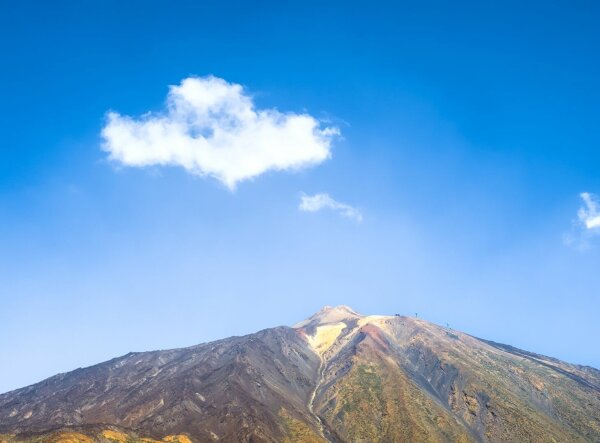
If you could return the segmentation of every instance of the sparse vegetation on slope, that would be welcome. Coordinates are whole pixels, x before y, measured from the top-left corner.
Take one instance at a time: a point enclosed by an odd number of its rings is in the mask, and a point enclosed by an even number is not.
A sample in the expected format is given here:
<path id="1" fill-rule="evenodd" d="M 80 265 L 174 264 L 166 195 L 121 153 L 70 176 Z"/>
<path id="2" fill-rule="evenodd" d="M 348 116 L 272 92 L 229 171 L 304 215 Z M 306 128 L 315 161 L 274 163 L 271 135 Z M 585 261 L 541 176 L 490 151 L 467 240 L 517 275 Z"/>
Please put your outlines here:
<path id="1" fill-rule="evenodd" d="M 111 429 L 105 429 L 101 430 L 97 427 L 86 429 L 78 429 L 76 430 L 64 429 L 31 435 L 24 435 L 20 436 L 10 435 L 0 435 L 0 443 L 192 443 L 191 439 L 186 435 L 170 435 L 158 440 L 151 438 L 141 436 L 134 432 L 130 431 Z"/>

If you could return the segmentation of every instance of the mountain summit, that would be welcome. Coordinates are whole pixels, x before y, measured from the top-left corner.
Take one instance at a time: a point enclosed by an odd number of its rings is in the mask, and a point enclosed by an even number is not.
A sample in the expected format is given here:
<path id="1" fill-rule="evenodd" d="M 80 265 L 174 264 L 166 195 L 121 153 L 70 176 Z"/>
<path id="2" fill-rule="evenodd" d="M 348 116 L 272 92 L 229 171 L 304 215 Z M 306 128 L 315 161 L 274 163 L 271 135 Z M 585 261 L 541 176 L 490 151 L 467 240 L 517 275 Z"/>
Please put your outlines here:
<path id="1" fill-rule="evenodd" d="M 335 307 L 329 306 L 325 306 L 320 310 L 307 319 L 293 326 L 297 328 L 309 325 L 313 325 L 337 322 L 344 320 L 349 320 L 356 319 L 362 316 L 347 306 L 343 305 L 340 305 Z"/>
<path id="2" fill-rule="evenodd" d="M 346 306 L 326 307 L 293 327 L 277 327 L 241 337 L 233 337 L 188 348 L 130 354 L 93 366 L 52 377 L 34 385 L 0 395 L 0 441 L 126 442 L 159 440 L 167 442 L 307 442 L 450 441 L 455 442 L 600 441 L 600 370 L 575 365 L 478 338 L 421 320 L 403 316 L 363 316 Z"/>

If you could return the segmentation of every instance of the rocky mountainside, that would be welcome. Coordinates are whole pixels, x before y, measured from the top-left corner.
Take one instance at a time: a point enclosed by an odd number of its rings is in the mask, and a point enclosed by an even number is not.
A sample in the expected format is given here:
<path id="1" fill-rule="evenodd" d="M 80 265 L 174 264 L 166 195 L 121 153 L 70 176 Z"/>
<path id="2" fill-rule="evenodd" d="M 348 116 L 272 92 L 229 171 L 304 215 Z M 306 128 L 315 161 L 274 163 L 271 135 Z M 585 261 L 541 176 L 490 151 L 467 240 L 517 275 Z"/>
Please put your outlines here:
<path id="1" fill-rule="evenodd" d="M 39 442 L 152 442 L 156 441 L 229 442 L 412 442 L 420 441 L 479 442 L 600 442 L 600 370 L 573 365 L 558 360 L 481 339 L 414 318 L 399 316 L 362 316 L 346 306 L 327 307 L 293 327 L 280 327 L 183 349 L 129 354 L 91 367 L 60 374 L 31 386 L 0 395 L 0 440 Z"/>

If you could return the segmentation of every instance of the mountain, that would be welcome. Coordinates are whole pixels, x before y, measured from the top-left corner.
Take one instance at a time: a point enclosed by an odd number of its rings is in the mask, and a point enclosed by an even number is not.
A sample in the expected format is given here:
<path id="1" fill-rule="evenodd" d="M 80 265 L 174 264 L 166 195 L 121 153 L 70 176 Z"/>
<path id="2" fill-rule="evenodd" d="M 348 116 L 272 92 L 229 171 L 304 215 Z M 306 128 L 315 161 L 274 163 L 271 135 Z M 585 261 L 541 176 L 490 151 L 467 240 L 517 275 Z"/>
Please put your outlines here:
<path id="1" fill-rule="evenodd" d="M 104 363 L 55 376 L 34 385 L 0 395 L 0 441 L 55 442 L 69 443 L 196 442 L 441 442 L 600 442 L 600 371 L 590 367 L 579 366 L 482 339 L 421 320 L 403 316 L 363 316 L 346 306 L 326 307 L 294 327 L 279 327 L 182 349 L 127 354 Z"/>

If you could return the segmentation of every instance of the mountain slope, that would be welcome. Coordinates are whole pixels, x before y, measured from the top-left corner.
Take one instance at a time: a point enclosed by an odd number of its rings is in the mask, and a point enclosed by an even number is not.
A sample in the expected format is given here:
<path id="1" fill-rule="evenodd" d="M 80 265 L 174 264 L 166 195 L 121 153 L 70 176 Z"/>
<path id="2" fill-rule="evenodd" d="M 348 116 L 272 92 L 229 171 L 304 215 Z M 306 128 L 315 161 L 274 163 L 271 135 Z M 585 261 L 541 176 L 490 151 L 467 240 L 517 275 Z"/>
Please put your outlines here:
<path id="1" fill-rule="evenodd" d="M 247 336 L 233 338 L 185 349 L 129 354 L 102 364 L 56 376 L 35 385 L 0 396 L 0 432 L 40 431 L 55 427 L 93 423 L 108 423 L 138 430 L 147 435 L 159 437 L 169 434 L 188 433 L 200 441 L 210 441 L 215 435 L 228 441 L 245 441 L 251 438 L 269 441 L 279 441 L 287 434 L 279 412 L 286 410 L 292 419 L 309 421 L 314 420 L 304 409 L 312 388 L 319 360 L 306 346 L 305 341 L 291 328 L 275 328 Z"/>
<path id="2" fill-rule="evenodd" d="M 403 317 L 366 317 L 358 320 L 357 325 L 342 332 L 335 343 L 325 354 L 327 361 L 324 386 L 319 395 L 317 403 L 328 424 L 338 432 L 345 441 L 373 441 L 373 439 L 401 441 L 470 441 L 598 441 L 600 433 L 600 380 L 598 371 L 578 367 L 555 360 L 484 341 L 419 320 Z"/>
<path id="3" fill-rule="evenodd" d="M 0 395 L 0 433 L 16 434 L 16 439 L 30 438 L 31 433 L 89 425 L 116 425 L 121 430 L 160 439 L 168 435 L 187 435 L 194 441 L 268 442 L 481 441 L 600 441 L 600 372 L 480 339 L 421 320 L 398 316 L 363 316 L 345 306 L 325 308 L 293 328 L 280 327 L 184 349 L 130 354 L 98 365 L 62 374 L 26 388 Z M 92 441 L 102 441 L 97 432 Z"/>

